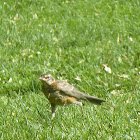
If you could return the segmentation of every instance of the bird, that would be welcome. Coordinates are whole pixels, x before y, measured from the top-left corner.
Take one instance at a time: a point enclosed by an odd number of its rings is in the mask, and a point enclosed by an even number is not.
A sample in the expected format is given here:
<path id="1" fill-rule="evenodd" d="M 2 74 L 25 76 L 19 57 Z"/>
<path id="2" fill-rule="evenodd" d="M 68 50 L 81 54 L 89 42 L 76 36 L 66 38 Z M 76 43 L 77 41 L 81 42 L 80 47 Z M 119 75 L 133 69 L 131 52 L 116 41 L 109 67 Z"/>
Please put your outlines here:
<path id="1" fill-rule="evenodd" d="M 81 108 L 83 104 L 78 100 L 84 100 L 88 102 L 90 102 L 97 105 L 101 105 L 101 103 L 106 102 L 106 101 L 100 98 L 95 97 L 87 94 L 85 94 L 78 90 L 77 88 L 70 84 L 65 80 L 57 80 L 50 74 L 43 74 L 39 77 L 39 81 L 40 79 L 42 83 L 42 90 L 44 94 L 49 101 L 51 105 L 52 120 L 55 116 L 56 105 L 57 106 L 62 106 L 71 104 L 75 104 L 81 106 Z"/>

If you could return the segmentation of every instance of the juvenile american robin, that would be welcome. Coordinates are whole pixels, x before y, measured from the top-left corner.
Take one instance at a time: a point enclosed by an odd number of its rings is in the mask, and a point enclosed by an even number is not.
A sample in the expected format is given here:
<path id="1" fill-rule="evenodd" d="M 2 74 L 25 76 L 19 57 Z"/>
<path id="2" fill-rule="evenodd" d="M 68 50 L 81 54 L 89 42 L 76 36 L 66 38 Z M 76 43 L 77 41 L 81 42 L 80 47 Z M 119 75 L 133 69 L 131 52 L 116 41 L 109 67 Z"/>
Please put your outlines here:
<path id="1" fill-rule="evenodd" d="M 84 100 L 88 102 L 90 102 L 97 105 L 101 105 L 102 102 L 105 102 L 105 100 L 89 95 L 85 94 L 81 92 L 76 88 L 65 81 L 61 80 L 55 80 L 53 76 L 50 74 L 43 74 L 39 79 L 41 80 L 43 84 L 42 85 L 42 89 L 46 97 L 49 101 L 51 104 L 52 114 L 52 118 L 56 117 L 55 116 L 55 110 L 57 105 L 61 105 L 76 104 L 82 107 L 82 102 L 79 102 L 79 100 Z"/>

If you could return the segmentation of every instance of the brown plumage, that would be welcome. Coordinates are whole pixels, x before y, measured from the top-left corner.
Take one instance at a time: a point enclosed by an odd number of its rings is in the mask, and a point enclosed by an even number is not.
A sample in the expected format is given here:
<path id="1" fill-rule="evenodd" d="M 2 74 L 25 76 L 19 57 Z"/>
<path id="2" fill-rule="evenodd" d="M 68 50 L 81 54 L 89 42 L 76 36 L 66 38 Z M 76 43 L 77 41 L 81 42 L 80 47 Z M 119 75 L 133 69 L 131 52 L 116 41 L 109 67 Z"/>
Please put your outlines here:
<path id="1" fill-rule="evenodd" d="M 52 109 L 52 118 L 54 118 L 55 114 L 55 109 L 57 105 L 63 105 L 72 104 L 76 104 L 82 106 L 82 102 L 77 101 L 80 100 L 84 100 L 88 102 L 90 102 L 97 105 L 101 105 L 102 102 L 105 102 L 105 100 L 89 95 L 85 94 L 81 92 L 76 88 L 65 81 L 59 80 L 55 80 L 51 74 L 43 74 L 39 79 L 42 81 L 43 85 L 42 84 L 42 89 L 47 99 L 50 101 Z"/>

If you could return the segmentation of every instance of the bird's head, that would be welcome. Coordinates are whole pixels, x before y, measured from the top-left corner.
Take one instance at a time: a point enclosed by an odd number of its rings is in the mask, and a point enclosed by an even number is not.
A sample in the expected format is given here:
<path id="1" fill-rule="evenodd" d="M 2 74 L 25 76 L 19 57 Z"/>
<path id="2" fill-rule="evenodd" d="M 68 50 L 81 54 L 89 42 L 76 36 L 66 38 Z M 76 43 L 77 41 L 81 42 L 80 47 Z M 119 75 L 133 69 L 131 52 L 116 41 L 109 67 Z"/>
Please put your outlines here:
<path id="1" fill-rule="evenodd" d="M 51 74 L 44 74 L 40 76 L 39 79 L 40 80 L 44 83 L 44 82 L 49 85 L 50 85 L 55 82 L 55 80 Z"/>

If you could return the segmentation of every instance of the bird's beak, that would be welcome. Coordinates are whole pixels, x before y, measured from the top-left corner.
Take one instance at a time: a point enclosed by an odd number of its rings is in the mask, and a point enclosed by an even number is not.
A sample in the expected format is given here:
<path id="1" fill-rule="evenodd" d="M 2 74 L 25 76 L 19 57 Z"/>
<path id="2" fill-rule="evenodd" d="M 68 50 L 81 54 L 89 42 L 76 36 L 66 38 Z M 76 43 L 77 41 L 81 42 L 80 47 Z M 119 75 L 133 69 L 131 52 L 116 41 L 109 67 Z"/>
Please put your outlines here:
<path id="1" fill-rule="evenodd" d="M 43 80 L 43 78 L 41 77 L 39 77 L 39 80 Z"/>

